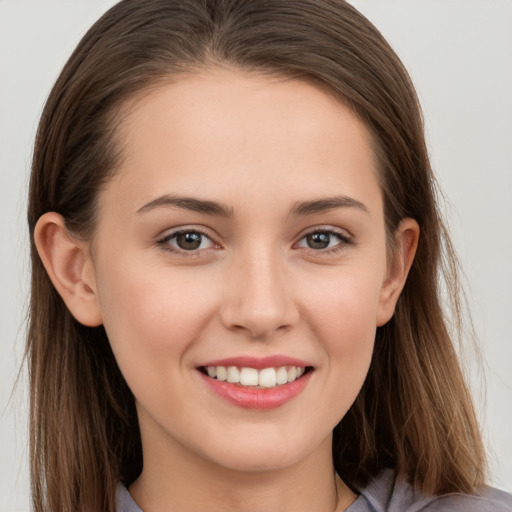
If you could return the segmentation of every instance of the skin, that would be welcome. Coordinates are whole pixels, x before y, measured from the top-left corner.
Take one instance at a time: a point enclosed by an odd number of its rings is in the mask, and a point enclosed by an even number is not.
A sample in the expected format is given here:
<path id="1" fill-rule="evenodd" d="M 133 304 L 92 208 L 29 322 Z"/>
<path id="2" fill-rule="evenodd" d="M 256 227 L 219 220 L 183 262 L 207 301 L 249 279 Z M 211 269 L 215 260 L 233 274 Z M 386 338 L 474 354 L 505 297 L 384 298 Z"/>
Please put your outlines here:
<path id="1" fill-rule="evenodd" d="M 36 243 L 49 274 L 75 318 L 86 325 L 104 325 L 120 368 L 136 398 L 144 453 L 144 472 L 129 490 L 144 512 L 173 510 L 268 511 L 310 511 L 344 510 L 356 497 L 334 474 L 331 452 L 332 430 L 354 401 L 365 379 L 371 359 L 376 327 L 389 321 L 413 259 L 420 230 L 414 220 L 404 218 L 396 235 L 397 249 L 391 262 L 387 258 L 382 198 L 368 130 L 348 108 L 311 85 L 300 81 L 271 79 L 231 70 L 212 70 L 187 77 L 135 101 L 119 135 L 124 149 L 123 165 L 99 196 L 98 223 L 93 244 L 74 239 L 65 230 L 62 218 L 54 212 L 41 217 L 36 230 Z M 280 407 L 264 411 L 239 408 L 207 389 L 196 366 L 216 359 L 246 355 L 261 357 L 276 354 L 305 359 L 314 369 L 304 392 Z M 153 202 L 166 194 L 221 203 L 227 215 L 219 215 Z M 204 233 L 199 250 L 180 250 L 173 235 L 177 228 Z M 350 203 L 308 213 L 296 211 L 299 203 L 344 196 Z M 327 248 L 310 247 L 309 233 L 320 229 L 330 242 Z"/>

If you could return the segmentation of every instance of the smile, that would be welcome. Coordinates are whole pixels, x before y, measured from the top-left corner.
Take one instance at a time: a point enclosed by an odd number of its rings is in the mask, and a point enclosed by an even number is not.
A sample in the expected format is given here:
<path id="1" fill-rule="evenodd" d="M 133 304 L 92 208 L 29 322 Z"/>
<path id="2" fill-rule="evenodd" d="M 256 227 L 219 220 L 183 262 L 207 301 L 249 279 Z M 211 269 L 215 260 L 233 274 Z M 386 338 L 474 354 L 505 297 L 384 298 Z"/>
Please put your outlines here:
<path id="1" fill-rule="evenodd" d="M 285 356 L 271 356 L 262 358 L 246 357 L 238 357 L 206 362 L 197 368 L 208 389 L 220 398 L 238 407 L 245 409 L 267 410 L 280 407 L 293 400 L 304 391 L 316 369 L 307 362 Z"/>
<path id="2" fill-rule="evenodd" d="M 294 382 L 305 373 L 306 368 L 298 366 L 289 366 L 271 367 L 259 369 L 248 367 L 226 366 L 208 366 L 202 369 L 210 378 L 223 382 L 225 381 L 232 384 L 239 384 L 240 386 L 253 388 L 268 389 Z"/>

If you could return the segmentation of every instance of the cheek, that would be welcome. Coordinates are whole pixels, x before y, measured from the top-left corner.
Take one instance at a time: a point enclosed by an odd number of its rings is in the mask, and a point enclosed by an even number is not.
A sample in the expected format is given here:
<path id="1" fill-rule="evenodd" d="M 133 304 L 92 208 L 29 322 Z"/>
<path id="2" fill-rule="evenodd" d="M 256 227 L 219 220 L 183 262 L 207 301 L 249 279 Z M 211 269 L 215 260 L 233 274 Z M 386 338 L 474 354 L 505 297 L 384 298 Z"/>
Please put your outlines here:
<path id="1" fill-rule="evenodd" d="M 382 273 L 377 269 L 372 272 L 368 271 L 355 272 L 351 271 L 334 273 L 330 276 L 326 276 L 320 280 L 316 280 L 316 286 L 304 288 L 301 292 L 305 306 L 303 315 L 307 317 L 308 323 L 320 331 L 318 337 L 334 344 L 333 348 L 347 344 L 347 346 L 351 345 L 350 340 L 363 342 L 370 334 L 375 333 L 382 279 Z"/>
<path id="2" fill-rule="evenodd" d="M 346 412 L 355 399 L 367 375 L 373 352 L 376 329 L 376 318 L 380 295 L 379 276 L 360 275 L 336 280 L 323 288 L 323 293 L 316 293 L 311 296 L 307 309 L 309 316 L 309 325 L 313 326 L 315 337 L 323 346 L 325 357 L 324 365 L 330 370 L 325 373 L 330 396 L 328 398 L 332 404 L 338 404 L 333 417 L 336 424 Z M 316 289 L 320 292 L 320 286 Z"/>
<path id="3" fill-rule="evenodd" d="M 133 265 L 121 273 L 115 272 L 103 275 L 100 281 L 99 293 L 105 328 L 115 354 L 121 366 L 123 359 L 133 358 L 141 361 L 150 360 L 157 365 L 163 355 L 171 352 L 180 355 L 199 338 L 204 327 L 213 313 L 215 296 L 214 290 L 199 289 L 202 281 L 198 279 L 190 279 L 186 272 L 171 272 L 165 269 L 145 266 L 141 263 Z"/>
<path id="4" fill-rule="evenodd" d="M 190 355 L 200 340 L 214 308 L 212 303 L 214 294 L 199 291 L 200 282 L 174 272 L 171 279 L 171 272 L 155 268 L 151 270 L 141 265 L 146 271 L 137 273 L 137 264 L 123 275 L 104 276 L 101 292 L 101 300 L 104 313 L 104 326 L 120 370 L 138 402 L 143 404 L 153 411 L 159 411 L 164 403 L 166 410 L 181 410 L 182 404 L 179 394 L 168 392 L 173 389 L 180 389 L 181 384 L 189 378 L 192 363 Z"/>

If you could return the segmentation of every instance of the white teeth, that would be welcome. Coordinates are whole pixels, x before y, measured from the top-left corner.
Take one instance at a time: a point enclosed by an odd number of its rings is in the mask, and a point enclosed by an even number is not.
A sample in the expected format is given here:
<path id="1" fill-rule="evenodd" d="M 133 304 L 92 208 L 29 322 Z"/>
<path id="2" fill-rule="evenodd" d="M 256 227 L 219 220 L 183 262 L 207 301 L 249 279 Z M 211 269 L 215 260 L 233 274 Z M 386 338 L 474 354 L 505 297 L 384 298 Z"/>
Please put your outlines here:
<path id="1" fill-rule="evenodd" d="M 225 381 L 227 378 L 227 370 L 226 368 L 221 366 L 217 366 L 216 369 L 217 376 L 217 380 L 221 381 Z"/>
<path id="2" fill-rule="evenodd" d="M 257 369 L 244 367 L 240 371 L 240 384 L 244 386 L 258 386 L 258 380 L 259 374 Z"/>
<path id="3" fill-rule="evenodd" d="M 276 372 L 274 368 L 267 368 L 260 370 L 258 380 L 259 386 L 267 388 L 274 387 L 276 386 Z"/>
<path id="4" fill-rule="evenodd" d="M 287 372 L 287 381 L 289 382 L 293 382 L 297 377 L 297 371 L 296 367 L 289 367 L 288 371 Z"/>
<path id="5" fill-rule="evenodd" d="M 286 367 L 281 367 L 277 369 L 276 376 L 276 383 L 279 385 L 286 384 L 288 381 L 287 375 L 288 373 Z"/>
<path id="6" fill-rule="evenodd" d="M 237 367 L 235 366 L 229 366 L 227 370 L 227 382 L 232 383 L 238 383 L 240 380 L 240 373 Z"/>
<path id="7" fill-rule="evenodd" d="M 281 385 L 293 382 L 304 374 L 306 368 L 300 367 L 286 366 L 275 368 L 264 368 L 260 370 L 254 368 L 246 367 L 241 368 L 234 366 L 225 367 L 223 366 L 209 366 L 205 368 L 209 377 L 214 378 L 220 381 L 224 381 L 249 387 L 272 388 L 277 385 Z"/>

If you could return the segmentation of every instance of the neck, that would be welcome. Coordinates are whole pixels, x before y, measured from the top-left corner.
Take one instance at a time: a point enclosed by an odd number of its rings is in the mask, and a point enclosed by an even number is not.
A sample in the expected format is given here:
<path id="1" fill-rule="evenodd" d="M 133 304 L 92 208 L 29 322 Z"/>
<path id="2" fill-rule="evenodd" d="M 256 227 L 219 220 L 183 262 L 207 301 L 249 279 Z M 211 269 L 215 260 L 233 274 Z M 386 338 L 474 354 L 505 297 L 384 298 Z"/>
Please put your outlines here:
<path id="1" fill-rule="evenodd" d="M 144 470 L 138 479 L 130 487 L 130 493 L 143 512 L 178 511 L 203 512 L 208 509 L 223 512 L 255 512 L 279 510 L 281 512 L 327 512 L 342 511 L 355 500 L 355 494 L 335 475 L 331 452 L 331 438 L 325 440 L 321 447 L 307 458 L 291 466 L 274 470 L 256 471 L 239 471 L 220 466 L 183 450 L 180 446 L 174 447 L 172 456 L 163 458 L 161 451 L 154 453 L 144 450 Z"/>

